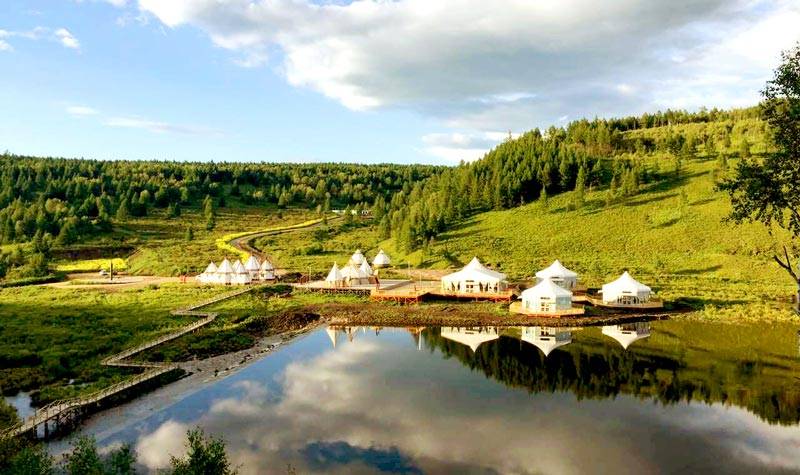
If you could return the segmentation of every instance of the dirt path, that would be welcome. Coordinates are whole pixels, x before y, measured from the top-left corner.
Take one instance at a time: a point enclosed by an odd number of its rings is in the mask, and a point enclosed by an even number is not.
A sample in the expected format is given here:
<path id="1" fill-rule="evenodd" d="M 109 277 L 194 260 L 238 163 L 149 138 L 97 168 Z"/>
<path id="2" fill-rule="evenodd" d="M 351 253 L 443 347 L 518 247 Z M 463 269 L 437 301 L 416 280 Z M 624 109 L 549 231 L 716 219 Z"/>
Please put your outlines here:
<path id="1" fill-rule="evenodd" d="M 110 291 L 125 290 L 143 287 L 153 284 L 172 283 L 180 282 L 180 277 L 142 276 L 135 276 L 121 275 L 115 276 L 113 281 L 96 273 L 76 273 L 74 274 L 68 274 L 66 281 L 43 284 L 41 286 L 56 288 L 83 289 L 94 289 Z"/>

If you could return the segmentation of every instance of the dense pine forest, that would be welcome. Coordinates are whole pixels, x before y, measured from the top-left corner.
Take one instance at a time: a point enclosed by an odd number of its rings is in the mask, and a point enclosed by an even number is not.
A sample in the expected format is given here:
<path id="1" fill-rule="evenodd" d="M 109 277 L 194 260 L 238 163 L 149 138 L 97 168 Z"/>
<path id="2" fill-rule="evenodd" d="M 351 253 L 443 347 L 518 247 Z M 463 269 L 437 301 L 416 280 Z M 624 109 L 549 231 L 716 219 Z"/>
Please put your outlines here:
<path id="1" fill-rule="evenodd" d="M 759 109 L 754 107 L 730 111 L 704 110 L 694 113 L 675 111 L 609 120 L 581 120 L 570 123 L 564 128 L 551 128 L 545 131 L 533 130 L 499 145 L 480 160 L 449 169 L 415 185 L 410 193 L 396 193 L 388 205 L 377 202 L 375 216 L 379 220 L 382 237 L 394 237 L 400 245 L 409 251 L 424 245 L 454 223 L 475 212 L 505 209 L 567 191 L 576 190 L 574 207 L 582 207 L 585 190 L 607 186 L 609 202 L 621 197 L 634 195 L 647 183 L 680 174 L 685 161 L 700 157 L 718 159 L 722 169 L 728 169 L 727 159 L 765 152 L 766 124 L 759 119 Z"/>
<path id="2" fill-rule="evenodd" d="M 766 152 L 766 127 L 756 107 L 729 111 L 703 110 L 696 112 L 674 111 L 617 119 L 577 120 L 562 128 L 536 129 L 501 143 L 479 160 L 454 167 L 411 165 L 188 163 L 148 161 L 104 161 L 0 155 L 0 245 L 0 277 L 19 279 L 47 275 L 50 252 L 112 231 L 115 225 L 153 213 L 169 218 L 179 217 L 182 209 L 198 209 L 203 213 L 206 229 L 214 229 L 217 210 L 228 207 L 303 208 L 321 213 L 334 209 L 370 209 L 381 238 L 393 237 L 400 248 L 410 251 L 430 244 L 440 233 L 471 214 L 489 210 L 506 209 L 568 191 L 576 191 L 571 207 L 582 207 L 584 192 L 606 188 L 608 202 L 635 194 L 649 183 L 680 174 L 684 162 L 696 158 L 717 159 L 720 169 L 728 169 L 727 159 Z"/>

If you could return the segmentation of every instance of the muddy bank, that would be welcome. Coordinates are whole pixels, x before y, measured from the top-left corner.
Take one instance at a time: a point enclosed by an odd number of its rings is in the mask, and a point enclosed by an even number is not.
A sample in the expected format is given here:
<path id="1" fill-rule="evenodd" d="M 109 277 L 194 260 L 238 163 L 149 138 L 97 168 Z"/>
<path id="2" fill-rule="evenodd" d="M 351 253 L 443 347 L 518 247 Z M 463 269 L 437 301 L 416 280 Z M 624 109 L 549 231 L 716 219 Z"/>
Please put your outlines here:
<path id="1" fill-rule="evenodd" d="M 611 325 L 638 321 L 668 319 L 670 312 L 660 312 L 656 314 L 613 313 L 600 313 L 558 318 L 548 317 L 533 317 L 510 313 L 501 309 L 478 304 L 428 304 L 416 306 L 397 306 L 366 302 L 357 304 L 324 304 L 309 306 L 304 310 L 322 315 L 326 322 L 332 325 L 356 325 L 404 327 L 411 326 L 574 326 Z"/>

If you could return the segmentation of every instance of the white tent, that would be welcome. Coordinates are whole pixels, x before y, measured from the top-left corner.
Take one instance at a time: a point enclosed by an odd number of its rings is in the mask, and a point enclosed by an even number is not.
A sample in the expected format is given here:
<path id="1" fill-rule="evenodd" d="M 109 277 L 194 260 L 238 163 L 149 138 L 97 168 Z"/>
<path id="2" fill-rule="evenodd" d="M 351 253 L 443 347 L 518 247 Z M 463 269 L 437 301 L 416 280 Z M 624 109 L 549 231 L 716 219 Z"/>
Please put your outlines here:
<path id="1" fill-rule="evenodd" d="M 230 262 L 226 257 L 218 267 L 217 272 L 217 278 L 216 282 L 222 284 L 228 285 L 232 284 L 234 272 Z"/>
<path id="2" fill-rule="evenodd" d="M 232 266 L 233 272 L 231 283 L 241 285 L 247 284 L 251 283 L 251 278 L 249 272 L 245 268 L 241 261 L 237 259 Z"/>
<path id="3" fill-rule="evenodd" d="M 616 280 L 601 287 L 602 299 L 604 303 L 610 303 L 626 305 L 645 303 L 650 300 L 651 288 L 637 281 L 626 271 Z"/>
<path id="4" fill-rule="evenodd" d="M 442 327 L 440 333 L 441 337 L 466 345 L 475 352 L 480 345 L 486 342 L 494 340 L 499 338 L 499 334 L 496 327 L 478 327 L 474 328 L 456 327 Z"/>
<path id="5" fill-rule="evenodd" d="M 261 264 L 255 256 L 250 255 L 244 265 L 245 270 L 249 273 L 251 279 L 260 279 L 260 268 Z"/>
<path id="6" fill-rule="evenodd" d="M 482 265 L 478 259 L 474 257 L 471 262 L 460 271 L 442 277 L 441 284 L 442 290 L 446 292 L 477 293 L 495 293 L 503 291 L 507 288 L 506 275 L 489 269 Z"/>
<path id="7" fill-rule="evenodd" d="M 325 280 L 328 285 L 339 286 L 344 285 L 344 279 L 339 269 L 338 265 L 335 262 L 328 275 Z"/>
<path id="8" fill-rule="evenodd" d="M 368 277 L 373 275 L 373 271 L 371 267 L 369 266 L 368 261 L 364 259 L 359 269 L 362 273 Z"/>
<path id="9" fill-rule="evenodd" d="M 329 326 L 325 330 L 331 342 L 334 349 L 336 348 L 337 338 L 337 331 Z"/>
<path id="10" fill-rule="evenodd" d="M 544 313 L 555 313 L 559 311 L 571 309 L 572 305 L 572 292 L 561 287 L 549 279 L 544 279 L 535 286 L 525 290 L 521 293 L 522 301 L 522 308 L 531 312 Z"/>
<path id="11" fill-rule="evenodd" d="M 365 260 L 365 258 L 360 249 L 359 249 L 355 251 L 355 253 L 351 256 L 349 264 L 350 263 L 360 267 L 361 263 Z"/>
<path id="12" fill-rule="evenodd" d="M 568 269 L 561 264 L 559 260 L 555 260 L 550 266 L 536 273 L 536 277 L 541 280 L 551 280 L 560 286 L 568 290 L 573 289 L 577 283 L 577 273 Z"/>
<path id="13" fill-rule="evenodd" d="M 274 280 L 275 278 L 274 268 L 271 262 L 266 258 L 262 264 L 261 263 L 259 274 L 261 280 Z"/>
<path id="14" fill-rule="evenodd" d="M 572 342 L 572 336 L 571 331 L 553 327 L 523 327 L 521 339 L 524 341 L 532 344 L 542 351 L 546 358 L 554 349 L 568 344 Z"/>
<path id="15" fill-rule="evenodd" d="M 211 261 L 205 270 L 205 271 L 197 276 L 196 277 L 197 280 L 202 283 L 213 283 L 217 282 L 217 266 Z"/>
<path id="16" fill-rule="evenodd" d="M 345 282 L 349 285 L 360 285 L 369 283 L 369 277 L 357 264 L 351 263 L 341 268 L 341 275 Z"/>
<path id="17" fill-rule="evenodd" d="M 637 322 L 628 324 L 604 326 L 602 328 L 602 334 L 611 337 L 617 341 L 626 349 L 635 341 L 646 338 L 650 336 L 650 324 L 647 322 Z"/>
<path id="18" fill-rule="evenodd" d="M 381 249 L 373 260 L 373 267 L 377 269 L 377 268 L 388 267 L 391 263 L 389 256 Z"/>

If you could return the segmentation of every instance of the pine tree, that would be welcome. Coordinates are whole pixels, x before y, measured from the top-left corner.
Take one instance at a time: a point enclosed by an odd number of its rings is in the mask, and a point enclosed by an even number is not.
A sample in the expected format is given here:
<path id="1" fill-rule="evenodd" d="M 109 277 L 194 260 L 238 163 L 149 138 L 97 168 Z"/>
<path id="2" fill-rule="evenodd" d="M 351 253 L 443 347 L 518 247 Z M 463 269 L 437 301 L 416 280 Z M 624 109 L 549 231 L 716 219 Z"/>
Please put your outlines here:
<path id="1" fill-rule="evenodd" d="M 576 207 L 582 207 L 585 202 L 586 170 L 584 166 L 581 166 L 578 172 L 574 192 L 575 190 L 575 201 Z"/>
<path id="2" fill-rule="evenodd" d="M 128 202 L 127 198 L 123 198 L 121 201 L 116 213 L 116 220 L 120 222 L 126 222 L 129 216 Z"/>

